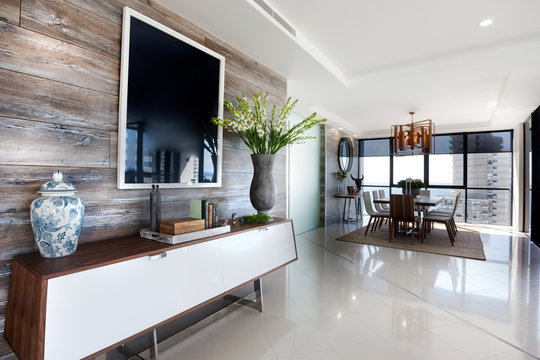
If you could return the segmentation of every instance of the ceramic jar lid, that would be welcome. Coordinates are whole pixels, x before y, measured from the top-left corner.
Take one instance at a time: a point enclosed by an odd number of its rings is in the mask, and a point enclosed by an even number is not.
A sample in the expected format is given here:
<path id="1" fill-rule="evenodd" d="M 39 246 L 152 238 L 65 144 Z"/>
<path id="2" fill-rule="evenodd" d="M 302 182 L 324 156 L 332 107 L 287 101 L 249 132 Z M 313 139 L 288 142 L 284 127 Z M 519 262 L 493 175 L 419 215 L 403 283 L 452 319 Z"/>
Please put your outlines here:
<path id="1" fill-rule="evenodd" d="M 53 181 L 45 182 L 40 188 L 39 193 L 45 196 L 65 196 L 74 195 L 76 191 L 72 183 L 70 182 L 63 182 L 63 173 L 59 170 L 55 170 L 53 174 Z"/>

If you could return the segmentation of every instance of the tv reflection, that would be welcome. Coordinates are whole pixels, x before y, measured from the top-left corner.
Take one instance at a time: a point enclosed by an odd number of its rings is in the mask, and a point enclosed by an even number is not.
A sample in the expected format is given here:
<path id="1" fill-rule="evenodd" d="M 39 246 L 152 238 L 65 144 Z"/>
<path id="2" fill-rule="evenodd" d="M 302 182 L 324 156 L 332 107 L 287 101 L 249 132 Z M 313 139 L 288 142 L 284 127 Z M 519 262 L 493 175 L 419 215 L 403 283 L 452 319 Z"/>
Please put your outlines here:
<path id="1" fill-rule="evenodd" d="M 168 119 L 135 121 L 127 123 L 126 144 L 125 183 L 209 183 L 217 181 L 218 131 L 217 127 L 206 116 L 202 126 L 196 127 L 190 125 L 198 122 L 182 121 L 172 121 Z"/>

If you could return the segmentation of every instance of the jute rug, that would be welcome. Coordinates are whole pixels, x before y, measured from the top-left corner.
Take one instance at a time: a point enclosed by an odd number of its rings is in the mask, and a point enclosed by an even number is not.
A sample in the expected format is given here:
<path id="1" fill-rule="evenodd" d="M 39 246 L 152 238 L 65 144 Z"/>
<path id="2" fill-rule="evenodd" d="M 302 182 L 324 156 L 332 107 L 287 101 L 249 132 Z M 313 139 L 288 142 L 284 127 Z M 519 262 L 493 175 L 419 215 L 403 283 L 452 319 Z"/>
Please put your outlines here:
<path id="1" fill-rule="evenodd" d="M 364 237 L 365 227 L 347 234 L 341 237 L 336 240 L 386 247 L 437 254 L 482 260 L 486 260 L 480 235 L 476 230 L 458 226 L 458 232 L 455 238 L 454 246 L 452 246 L 445 227 L 441 224 L 435 224 L 435 228 L 428 234 L 422 243 L 419 237 L 415 237 L 415 244 L 411 245 L 411 237 L 400 234 L 393 237 L 392 242 L 389 242 L 389 234 L 388 226 L 384 224 L 381 228 L 369 233 Z"/>

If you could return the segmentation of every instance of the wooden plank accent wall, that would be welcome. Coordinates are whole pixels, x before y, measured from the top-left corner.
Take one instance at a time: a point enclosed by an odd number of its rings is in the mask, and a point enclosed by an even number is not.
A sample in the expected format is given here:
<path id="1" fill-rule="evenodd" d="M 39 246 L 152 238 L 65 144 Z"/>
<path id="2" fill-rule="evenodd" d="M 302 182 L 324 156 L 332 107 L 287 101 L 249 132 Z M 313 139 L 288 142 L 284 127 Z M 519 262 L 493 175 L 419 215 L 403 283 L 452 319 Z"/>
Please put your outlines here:
<path id="1" fill-rule="evenodd" d="M 3 0 L 0 5 L 0 183 L 2 197 L 0 207 L 0 333 L 3 329 L 5 308 L 7 304 L 11 260 L 14 255 L 35 250 L 29 218 L 29 206 L 41 184 L 50 180 L 54 169 L 61 168 L 67 181 L 73 182 L 87 207 L 80 242 L 100 240 L 138 233 L 140 228 L 148 225 L 149 190 L 116 190 L 118 99 L 122 7 L 128 6 L 210 48 L 226 57 L 225 97 L 233 102 L 237 95 L 269 91 L 271 103 L 283 104 L 286 98 L 286 80 L 261 64 L 228 45 L 215 36 L 150 0 Z M 240 215 L 254 213 L 249 201 L 249 188 L 252 175 L 250 152 L 239 139 L 225 132 L 223 153 L 223 186 L 219 188 L 195 189 L 162 189 L 162 219 L 182 217 L 189 215 L 189 198 L 207 198 L 218 201 L 221 219 L 235 211 Z M 280 217 L 286 217 L 286 156 L 284 150 L 277 155 L 274 172 L 278 190 L 278 201 L 270 214 Z M 0 357 L 7 347 L 0 342 Z"/>
<path id="2" fill-rule="evenodd" d="M 0 21 L 17 25 L 19 24 L 20 10 L 20 0 L 2 0 L 0 3 Z"/>

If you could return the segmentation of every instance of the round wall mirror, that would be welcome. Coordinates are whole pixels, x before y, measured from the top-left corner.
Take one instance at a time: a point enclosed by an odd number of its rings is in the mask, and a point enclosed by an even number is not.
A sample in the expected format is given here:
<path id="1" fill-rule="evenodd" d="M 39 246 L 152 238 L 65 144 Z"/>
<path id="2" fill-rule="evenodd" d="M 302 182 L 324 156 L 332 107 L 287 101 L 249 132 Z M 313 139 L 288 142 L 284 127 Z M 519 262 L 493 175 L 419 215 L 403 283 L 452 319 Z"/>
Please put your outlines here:
<path id="1" fill-rule="evenodd" d="M 353 160 L 352 155 L 353 157 L 353 147 L 350 138 L 341 138 L 338 149 L 338 156 L 339 164 L 341 171 L 348 172 L 351 170 Z"/>

